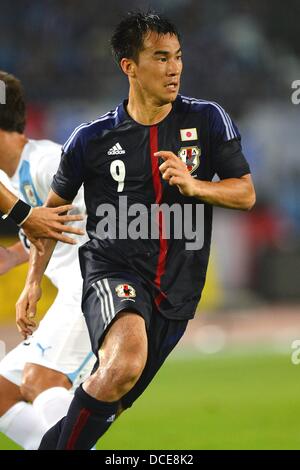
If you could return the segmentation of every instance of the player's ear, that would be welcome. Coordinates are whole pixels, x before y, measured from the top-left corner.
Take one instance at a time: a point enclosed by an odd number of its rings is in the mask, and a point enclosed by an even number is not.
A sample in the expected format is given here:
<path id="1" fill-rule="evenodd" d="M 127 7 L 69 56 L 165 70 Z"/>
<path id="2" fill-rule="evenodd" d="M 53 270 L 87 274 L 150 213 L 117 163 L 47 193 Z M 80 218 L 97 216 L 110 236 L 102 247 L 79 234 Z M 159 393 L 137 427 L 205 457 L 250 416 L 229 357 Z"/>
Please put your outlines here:
<path id="1" fill-rule="evenodd" d="M 135 70 L 136 66 L 135 62 L 131 59 L 123 58 L 120 63 L 120 66 L 123 72 L 129 77 L 135 77 Z"/>

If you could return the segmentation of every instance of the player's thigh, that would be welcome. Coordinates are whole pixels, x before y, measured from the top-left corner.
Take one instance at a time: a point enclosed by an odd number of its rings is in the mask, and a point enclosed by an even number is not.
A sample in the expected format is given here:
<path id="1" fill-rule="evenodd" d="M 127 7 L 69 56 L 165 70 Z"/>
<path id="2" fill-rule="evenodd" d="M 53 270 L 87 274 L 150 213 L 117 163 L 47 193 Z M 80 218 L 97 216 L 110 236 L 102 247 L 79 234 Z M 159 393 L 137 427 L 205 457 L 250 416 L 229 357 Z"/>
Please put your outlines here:
<path id="1" fill-rule="evenodd" d="M 131 278 L 127 280 L 125 272 L 122 278 L 120 274 L 113 277 L 102 279 L 94 283 L 85 296 L 82 305 L 88 328 L 93 351 L 97 357 L 100 349 L 100 358 L 102 365 L 106 359 L 103 352 L 106 351 L 106 357 L 113 357 L 121 351 L 125 354 L 130 354 L 139 350 L 141 355 L 145 354 L 147 344 L 146 329 L 148 324 L 152 309 L 150 296 L 145 287 L 140 280 Z"/>
<path id="2" fill-rule="evenodd" d="M 110 364 L 114 364 L 118 367 L 131 367 L 129 366 L 137 362 L 137 367 L 144 367 L 147 358 L 148 344 L 145 321 L 142 316 L 135 312 L 124 310 L 123 309 L 115 318 L 109 327 L 106 333 L 102 344 L 99 350 L 99 356 L 101 367 L 105 368 Z"/>
<path id="3" fill-rule="evenodd" d="M 147 357 L 147 337 L 145 323 L 145 319 L 135 312 L 121 311 L 114 319 L 107 329 L 104 339 L 99 351 L 99 367 L 85 383 L 84 388 L 89 394 L 102 401 L 114 401 L 118 400 L 131 389 L 138 380 L 141 375 L 146 363 Z"/>
<path id="4" fill-rule="evenodd" d="M 22 383 L 20 388 L 22 395 L 26 401 L 33 401 L 39 394 L 48 389 L 54 387 L 63 387 L 67 389 L 71 388 L 72 384 L 69 379 L 66 375 L 58 371 L 36 364 L 26 363 L 24 367 L 22 379 Z"/>
<path id="5" fill-rule="evenodd" d="M 0 417 L 5 414 L 8 410 L 18 402 L 24 400 L 22 395 L 19 387 L 15 384 L 1 375 L 0 376 Z"/>

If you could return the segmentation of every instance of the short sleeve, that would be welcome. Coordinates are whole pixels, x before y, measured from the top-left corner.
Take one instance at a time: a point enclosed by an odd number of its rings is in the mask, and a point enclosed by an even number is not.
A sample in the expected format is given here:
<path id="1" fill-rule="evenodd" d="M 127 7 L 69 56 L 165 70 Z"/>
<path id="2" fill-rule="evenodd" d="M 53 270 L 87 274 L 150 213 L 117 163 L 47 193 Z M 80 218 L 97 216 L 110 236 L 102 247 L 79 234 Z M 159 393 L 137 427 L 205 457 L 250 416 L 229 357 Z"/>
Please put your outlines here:
<path id="1" fill-rule="evenodd" d="M 57 171 L 53 179 L 51 186 L 54 192 L 67 201 L 73 201 L 77 193 L 83 182 L 83 176 L 84 172 L 83 163 L 83 151 L 80 136 L 80 132 L 71 141 L 70 140 L 63 146 L 60 163 Z"/>
<path id="2" fill-rule="evenodd" d="M 222 107 L 215 103 L 211 104 L 210 115 L 210 132 L 211 152 L 213 171 L 218 175 L 220 179 L 233 178 L 237 178 L 250 173 L 249 165 L 242 151 L 241 136 L 237 127 L 230 117 Z"/>
<path id="3" fill-rule="evenodd" d="M 212 144 L 216 147 L 221 144 L 229 141 L 234 139 L 241 140 L 241 136 L 237 127 L 225 110 L 219 105 L 216 103 L 211 103 L 210 106 L 209 123 L 210 129 L 210 133 L 212 140 Z"/>

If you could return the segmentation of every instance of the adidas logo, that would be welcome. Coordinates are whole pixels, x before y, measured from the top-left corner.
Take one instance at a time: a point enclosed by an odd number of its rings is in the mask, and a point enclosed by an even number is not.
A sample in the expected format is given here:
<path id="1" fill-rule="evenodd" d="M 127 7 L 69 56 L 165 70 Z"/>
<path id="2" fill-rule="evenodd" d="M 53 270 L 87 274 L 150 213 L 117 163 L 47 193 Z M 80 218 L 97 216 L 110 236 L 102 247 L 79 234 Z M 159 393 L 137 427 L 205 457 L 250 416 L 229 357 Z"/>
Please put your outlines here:
<path id="1" fill-rule="evenodd" d="M 127 153 L 123 149 L 119 143 L 117 143 L 106 153 L 109 155 L 119 155 Z"/>
<path id="2" fill-rule="evenodd" d="M 107 422 L 113 422 L 115 419 L 115 414 L 111 415 L 106 421 Z"/>

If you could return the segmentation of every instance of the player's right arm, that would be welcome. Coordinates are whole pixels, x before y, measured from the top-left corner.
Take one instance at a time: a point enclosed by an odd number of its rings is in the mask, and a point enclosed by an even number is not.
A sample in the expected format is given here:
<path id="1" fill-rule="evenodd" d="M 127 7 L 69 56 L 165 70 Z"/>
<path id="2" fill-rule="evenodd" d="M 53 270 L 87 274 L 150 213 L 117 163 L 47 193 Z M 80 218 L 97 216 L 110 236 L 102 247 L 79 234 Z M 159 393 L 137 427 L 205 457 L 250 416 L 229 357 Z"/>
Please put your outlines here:
<path id="1" fill-rule="evenodd" d="M 37 248 L 41 251 L 41 244 L 39 238 L 52 238 L 66 243 L 73 244 L 77 243 L 73 239 L 62 233 L 65 232 L 81 235 L 85 233 L 74 227 L 63 225 L 68 222 L 83 220 L 84 216 L 82 215 L 61 215 L 64 211 L 73 209 L 71 205 L 67 207 L 59 207 L 51 208 L 43 207 L 33 208 L 28 218 L 21 225 L 29 241 L 38 247 Z M 18 201 L 18 198 L 0 182 L 0 211 L 9 215 L 12 210 Z M 30 207 L 29 205 L 27 213 L 29 213 Z"/>
<path id="2" fill-rule="evenodd" d="M 66 222 L 70 222 L 79 221 L 84 219 L 84 215 L 61 215 L 74 207 L 71 205 L 66 206 L 68 207 L 61 206 L 53 208 L 43 207 L 39 207 L 33 208 L 31 213 L 27 220 L 21 225 L 28 239 L 40 250 L 41 246 L 39 238 L 49 238 L 69 244 L 76 244 L 76 241 L 68 236 L 62 233 L 66 232 L 79 235 L 84 235 L 83 231 L 75 227 L 65 225 Z"/>
<path id="3" fill-rule="evenodd" d="M 28 273 L 25 285 L 16 305 L 16 318 L 17 328 L 24 338 L 31 334 L 36 327 L 34 320 L 33 320 L 36 314 L 37 303 L 42 295 L 41 286 L 42 278 L 56 245 L 56 240 L 50 239 L 41 239 L 40 242 L 42 245 L 42 250 L 37 250 L 35 246 L 31 246 L 30 252 Z M 45 205 L 48 207 L 53 207 L 64 206 L 66 210 L 70 203 L 70 201 L 65 200 L 58 196 L 55 192 L 51 190 Z"/>

